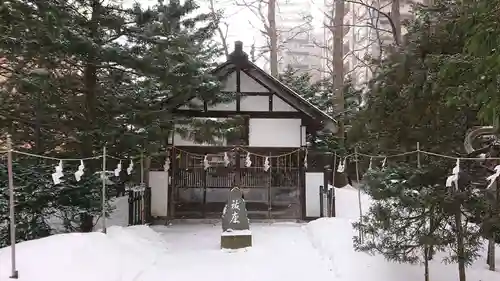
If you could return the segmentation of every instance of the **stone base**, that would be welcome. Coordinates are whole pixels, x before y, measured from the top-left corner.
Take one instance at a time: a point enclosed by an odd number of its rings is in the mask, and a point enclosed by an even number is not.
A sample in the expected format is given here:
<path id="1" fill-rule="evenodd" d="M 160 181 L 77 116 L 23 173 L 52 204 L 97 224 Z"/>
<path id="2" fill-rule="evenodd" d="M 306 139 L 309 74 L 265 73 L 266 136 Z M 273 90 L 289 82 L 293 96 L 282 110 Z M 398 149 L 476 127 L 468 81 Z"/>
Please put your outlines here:
<path id="1" fill-rule="evenodd" d="M 221 248 L 224 249 L 238 249 L 250 247 L 252 246 L 252 236 L 251 234 L 241 235 L 232 235 L 229 233 L 224 233 L 221 237 Z"/>

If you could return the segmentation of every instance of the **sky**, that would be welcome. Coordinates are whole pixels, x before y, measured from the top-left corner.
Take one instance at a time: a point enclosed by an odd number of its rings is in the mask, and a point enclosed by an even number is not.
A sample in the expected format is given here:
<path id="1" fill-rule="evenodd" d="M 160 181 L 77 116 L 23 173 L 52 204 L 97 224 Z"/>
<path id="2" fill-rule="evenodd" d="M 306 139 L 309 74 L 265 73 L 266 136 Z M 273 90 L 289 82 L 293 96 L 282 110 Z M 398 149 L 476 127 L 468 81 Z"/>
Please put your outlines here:
<path id="1" fill-rule="evenodd" d="M 230 25 L 228 32 L 228 43 L 231 50 L 234 45 L 234 42 L 238 40 L 243 41 L 245 49 L 245 51 L 249 52 L 250 46 L 254 40 L 258 41 L 260 36 L 258 31 L 251 25 L 258 25 L 258 21 L 251 11 L 244 7 L 238 7 L 235 3 L 242 0 L 215 0 L 216 8 L 224 10 L 225 17 L 224 22 Z M 124 0 L 125 5 L 131 5 L 135 2 L 139 2 L 141 5 L 150 6 L 156 4 L 158 0 Z M 209 0 L 197 0 L 200 7 L 199 12 L 205 12 L 209 11 Z"/>
<path id="2" fill-rule="evenodd" d="M 265 37 L 261 35 L 262 21 L 248 8 L 241 5 L 244 3 L 251 3 L 259 0 L 214 0 L 216 9 L 224 10 L 223 28 L 226 28 L 225 23 L 229 26 L 227 33 L 228 33 L 227 41 L 230 51 L 233 50 L 234 42 L 239 40 L 243 42 L 244 50 L 249 54 L 251 45 L 255 42 L 257 47 L 265 45 Z M 279 13 L 280 5 L 286 5 L 287 2 L 296 2 L 308 4 L 312 15 L 314 28 L 321 32 L 321 28 L 323 20 L 323 5 L 325 0 L 278 0 L 277 14 L 279 18 Z M 124 0 L 125 5 L 131 5 L 135 2 L 139 2 L 141 5 L 150 6 L 156 4 L 158 0 Z M 209 0 L 198 0 L 197 2 L 200 6 L 199 12 L 209 12 Z M 256 63 L 263 67 L 266 60 L 261 60 Z"/>

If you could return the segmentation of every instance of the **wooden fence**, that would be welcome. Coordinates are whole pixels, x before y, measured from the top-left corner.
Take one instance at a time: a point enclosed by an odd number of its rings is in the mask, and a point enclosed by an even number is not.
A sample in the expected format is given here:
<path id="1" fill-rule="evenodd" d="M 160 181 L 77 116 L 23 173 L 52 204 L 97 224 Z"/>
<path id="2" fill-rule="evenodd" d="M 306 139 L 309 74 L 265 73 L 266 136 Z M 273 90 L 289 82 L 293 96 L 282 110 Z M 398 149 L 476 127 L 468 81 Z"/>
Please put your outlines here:
<path id="1" fill-rule="evenodd" d="M 135 190 L 133 189 L 128 191 L 129 212 L 128 219 L 128 225 L 139 225 L 144 224 L 151 223 L 152 218 L 151 213 L 151 188 L 147 187 L 142 190 L 139 189 Z"/>

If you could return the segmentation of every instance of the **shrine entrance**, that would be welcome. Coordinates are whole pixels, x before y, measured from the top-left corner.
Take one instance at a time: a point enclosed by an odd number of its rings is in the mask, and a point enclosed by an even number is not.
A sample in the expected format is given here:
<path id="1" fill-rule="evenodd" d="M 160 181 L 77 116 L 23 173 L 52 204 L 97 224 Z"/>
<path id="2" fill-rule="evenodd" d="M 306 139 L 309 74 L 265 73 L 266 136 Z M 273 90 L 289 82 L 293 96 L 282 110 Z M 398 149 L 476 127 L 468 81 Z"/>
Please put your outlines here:
<path id="1" fill-rule="evenodd" d="M 171 151 L 172 175 L 170 200 L 169 204 L 171 217 L 176 219 L 203 218 L 220 218 L 231 188 L 238 185 L 242 191 L 245 199 L 249 217 L 253 219 L 301 219 L 303 201 L 301 189 L 304 185 L 304 179 L 305 171 L 303 166 L 304 154 L 302 149 L 292 148 L 270 148 L 226 147 L 172 147 Z"/>

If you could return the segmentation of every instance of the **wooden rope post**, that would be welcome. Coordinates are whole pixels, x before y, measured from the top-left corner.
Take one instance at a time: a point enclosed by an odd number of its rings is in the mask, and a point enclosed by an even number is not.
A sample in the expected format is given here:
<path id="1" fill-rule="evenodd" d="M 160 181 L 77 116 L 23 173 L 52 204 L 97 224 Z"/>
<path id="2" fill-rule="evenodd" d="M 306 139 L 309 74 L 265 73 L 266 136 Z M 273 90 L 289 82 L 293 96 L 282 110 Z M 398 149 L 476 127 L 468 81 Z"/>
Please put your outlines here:
<path id="1" fill-rule="evenodd" d="M 362 209 L 361 194 L 361 190 L 359 186 L 360 182 L 359 169 L 359 156 L 357 147 L 355 147 L 355 152 L 354 156 L 355 158 L 355 162 L 356 178 L 358 186 L 358 199 L 359 213 L 359 217 L 361 223 L 362 217 Z M 359 233 L 360 241 L 363 241 L 363 234 L 360 228 Z"/>
<path id="2" fill-rule="evenodd" d="M 417 167 L 420 168 L 421 168 L 421 161 L 420 148 L 420 144 L 421 143 L 417 142 Z"/>
<path id="3" fill-rule="evenodd" d="M 333 161 L 332 174 L 332 196 L 331 201 L 332 199 L 331 206 L 331 216 L 334 217 L 336 216 L 336 211 L 335 187 L 335 178 L 337 162 L 337 155 L 335 151 L 334 153 Z"/>
<path id="4" fill-rule="evenodd" d="M 145 153 L 141 152 L 140 169 L 140 183 L 139 194 L 140 196 L 138 212 L 139 210 L 139 217 L 141 221 L 141 225 L 145 223 L 144 212 L 144 206 L 145 200 L 144 196 L 145 192 L 144 173 L 144 154 Z"/>
<path id="5" fill-rule="evenodd" d="M 103 229 L 103 233 L 107 233 L 106 218 L 106 205 L 107 201 L 106 200 L 106 167 L 106 145 L 105 147 L 104 145 L 103 149 L 102 176 L 101 178 L 102 182 L 102 213 Z"/>
<path id="6" fill-rule="evenodd" d="M 144 183 L 144 156 L 143 152 L 141 152 L 140 169 L 141 169 L 140 174 L 140 179 L 141 189 Z"/>
<path id="7" fill-rule="evenodd" d="M 16 234 L 15 211 L 15 203 L 14 192 L 15 194 L 13 178 L 12 149 L 12 142 L 9 134 L 7 137 L 7 141 L 8 171 L 9 198 L 10 235 L 11 249 L 11 274 L 10 278 L 14 279 L 18 279 L 19 275 L 16 266 Z"/>

